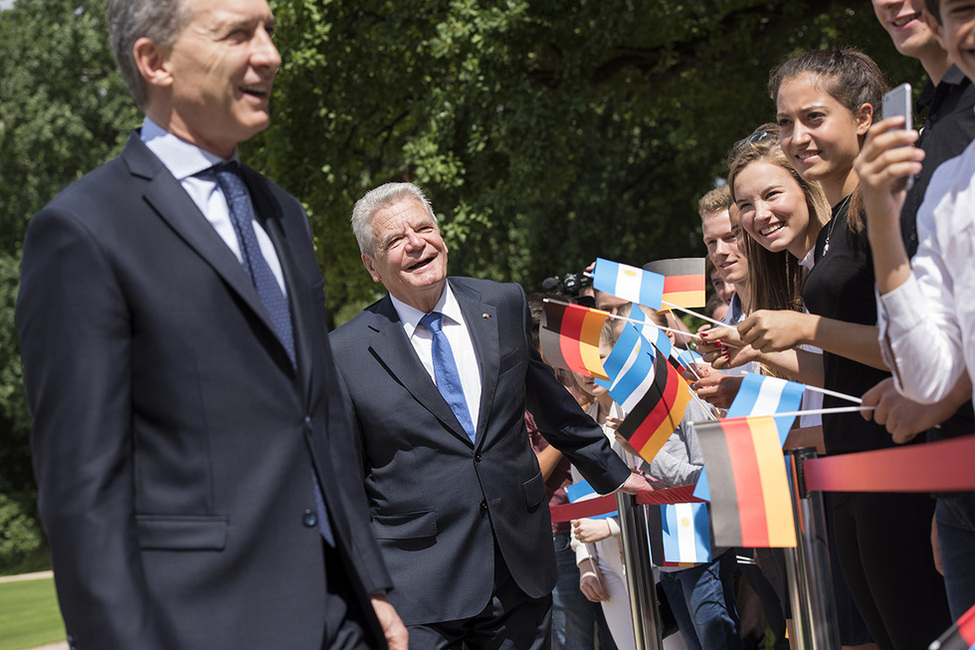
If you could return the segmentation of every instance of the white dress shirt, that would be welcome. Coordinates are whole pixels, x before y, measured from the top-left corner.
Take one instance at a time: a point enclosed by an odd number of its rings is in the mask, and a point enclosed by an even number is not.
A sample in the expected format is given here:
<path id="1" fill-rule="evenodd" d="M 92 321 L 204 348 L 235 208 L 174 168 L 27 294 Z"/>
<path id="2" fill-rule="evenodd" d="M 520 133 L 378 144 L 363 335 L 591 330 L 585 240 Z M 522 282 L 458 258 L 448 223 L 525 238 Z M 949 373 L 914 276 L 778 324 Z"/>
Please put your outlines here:
<path id="1" fill-rule="evenodd" d="M 450 345 L 458 371 L 474 429 L 477 430 L 481 392 L 480 368 L 470 334 L 459 305 L 448 283 L 443 294 L 433 310 L 443 314 L 442 329 Z M 425 313 L 399 300 L 390 294 L 391 299 L 407 336 L 429 376 L 436 384 L 432 351 L 432 333 L 425 327 L 418 326 Z"/>
<path id="2" fill-rule="evenodd" d="M 898 391 L 908 398 L 921 403 L 933 403 L 945 397 L 965 370 L 975 371 L 975 229 L 975 141 L 961 155 L 945 162 L 935 171 L 917 215 L 918 251 L 912 259 L 912 275 L 904 284 L 878 298 L 879 337 L 885 360 L 892 370 Z"/>
<path id="3" fill-rule="evenodd" d="M 241 263 L 242 261 L 240 246 L 229 212 L 228 204 L 218 184 L 212 179 L 195 175 L 225 160 L 177 137 L 163 129 L 147 117 L 144 121 L 140 134 L 141 140 L 160 160 L 185 190 L 217 233 Z M 287 295 L 280 262 L 270 239 L 258 221 L 254 220 L 253 225 L 263 255 L 286 297 Z"/>

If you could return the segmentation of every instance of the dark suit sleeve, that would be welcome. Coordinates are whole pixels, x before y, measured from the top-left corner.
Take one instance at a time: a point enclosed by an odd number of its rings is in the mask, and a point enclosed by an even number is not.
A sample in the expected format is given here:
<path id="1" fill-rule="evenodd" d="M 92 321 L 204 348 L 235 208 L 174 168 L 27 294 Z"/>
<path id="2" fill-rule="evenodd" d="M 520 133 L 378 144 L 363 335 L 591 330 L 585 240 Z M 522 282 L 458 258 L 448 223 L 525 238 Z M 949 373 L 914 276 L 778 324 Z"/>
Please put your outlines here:
<path id="1" fill-rule="evenodd" d="M 329 391 L 330 413 L 336 413 L 340 416 L 334 419 L 330 436 L 332 454 L 339 464 L 345 464 L 340 468 L 345 478 L 343 485 L 351 501 L 348 511 L 356 520 L 349 523 L 352 534 L 352 546 L 359 560 L 358 564 L 366 594 L 385 593 L 393 589 L 393 584 L 370 524 L 369 505 L 364 486 L 363 455 L 360 436 L 351 413 L 353 406 L 341 375 L 333 361 L 331 368 L 334 374 L 333 390 Z"/>
<path id="2" fill-rule="evenodd" d="M 630 470 L 614 451 L 599 425 L 581 409 L 566 389 L 556 378 L 553 371 L 544 361 L 531 343 L 530 333 L 532 321 L 523 289 L 520 293 L 524 331 L 530 356 L 526 379 L 526 401 L 529 412 L 533 415 L 543 436 L 575 465 L 594 489 L 601 494 L 609 493 L 619 488 L 631 474 Z"/>
<path id="3" fill-rule="evenodd" d="M 119 282 L 97 238 L 80 220 L 61 211 L 46 210 L 33 218 L 24 247 L 17 318 L 29 407 L 34 418 L 31 446 L 39 497 L 39 511 L 50 542 L 61 609 L 68 632 L 79 647 L 130 648 L 156 648 L 160 640 L 147 599 L 145 580 L 140 564 L 134 517 L 130 353 L 134 328 Z"/>

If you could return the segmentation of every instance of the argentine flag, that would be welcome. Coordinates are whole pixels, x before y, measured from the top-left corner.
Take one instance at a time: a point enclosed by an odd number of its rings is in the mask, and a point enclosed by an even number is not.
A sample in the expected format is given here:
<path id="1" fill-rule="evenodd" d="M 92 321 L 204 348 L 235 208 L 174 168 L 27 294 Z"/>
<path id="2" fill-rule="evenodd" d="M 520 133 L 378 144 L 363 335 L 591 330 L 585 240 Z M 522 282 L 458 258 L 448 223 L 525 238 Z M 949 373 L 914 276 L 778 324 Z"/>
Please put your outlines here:
<path id="1" fill-rule="evenodd" d="M 593 286 L 595 290 L 605 292 L 620 298 L 659 310 L 662 306 L 664 283 L 664 276 L 659 274 L 646 271 L 640 268 L 606 260 L 601 258 L 597 258 L 593 276 Z"/>

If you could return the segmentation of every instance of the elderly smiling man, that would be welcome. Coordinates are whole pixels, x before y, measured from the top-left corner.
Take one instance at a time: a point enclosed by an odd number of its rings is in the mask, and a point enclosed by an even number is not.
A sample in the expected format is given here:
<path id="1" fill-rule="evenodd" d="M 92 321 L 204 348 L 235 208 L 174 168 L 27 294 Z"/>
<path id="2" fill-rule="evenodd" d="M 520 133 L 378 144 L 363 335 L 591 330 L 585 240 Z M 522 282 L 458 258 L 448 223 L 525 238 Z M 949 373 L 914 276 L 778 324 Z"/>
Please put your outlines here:
<path id="1" fill-rule="evenodd" d="M 643 477 L 632 473 L 613 452 L 597 424 L 584 414 L 537 354 L 529 339 L 530 317 L 524 293 L 518 285 L 447 276 L 447 250 L 429 202 L 415 185 L 395 182 L 370 191 L 356 204 L 351 221 L 367 271 L 389 294 L 331 334 L 332 347 L 352 403 L 373 527 L 396 587 L 389 597 L 410 631 L 411 648 L 455 648 L 547 648 L 556 571 L 543 478 L 528 442 L 523 413 L 530 409 L 547 440 L 566 454 L 599 492 L 649 490 Z"/>

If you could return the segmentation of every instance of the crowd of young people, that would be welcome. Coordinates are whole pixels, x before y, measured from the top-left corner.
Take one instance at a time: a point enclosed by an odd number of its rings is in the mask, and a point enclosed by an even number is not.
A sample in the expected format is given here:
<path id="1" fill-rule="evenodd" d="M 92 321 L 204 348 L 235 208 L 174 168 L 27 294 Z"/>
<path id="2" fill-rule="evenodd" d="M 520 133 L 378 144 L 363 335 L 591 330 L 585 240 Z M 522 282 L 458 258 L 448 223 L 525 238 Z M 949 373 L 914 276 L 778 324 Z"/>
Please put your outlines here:
<path id="1" fill-rule="evenodd" d="M 882 118 L 883 96 L 889 89 L 882 72 L 870 57 L 855 49 L 812 51 L 782 63 L 772 71 L 768 84 L 776 122 L 762 125 L 733 145 L 728 156 L 728 184 L 703 198 L 700 206 L 710 282 L 718 296 L 709 307 L 733 327 L 705 327 L 701 347 L 709 364 L 691 384 L 700 397 L 723 409 L 735 395 L 742 369 L 783 377 L 863 398 L 875 410 L 804 417 L 790 435 L 786 446 L 814 446 L 826 455 L 854 453 L 975 433 L 970 375 L 975 366 L 975 308 L 971 299 L 975 292 L 975 144 L 975 3 L 957 0 L 875 0 L 874 11 L 901 53 L 919 60 L 931 80 L 915 105 L 922 130 L 905 129 L 903 117 Z M 827 503 L 835 595 L 844 647 L 923 648 L 975 603 L 975 499 L 972 494 L 882 493 L 833 493 Z M 786 617 L 789 609 L 774 554 L 758 556 L 778 590 Z M 807 394 L 804 410 L 848 405 L 836 397 Z M 609 397 L 593 394 L 597 418 L 614 407 Z M 587 524 L 577 524 L 577 545 L 593 535 Z M 691 631 L 689 647 L 703 647 Z"/>

